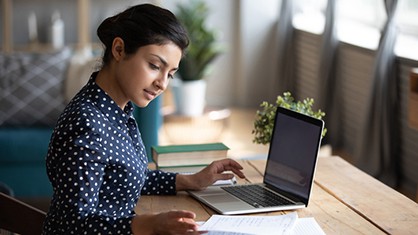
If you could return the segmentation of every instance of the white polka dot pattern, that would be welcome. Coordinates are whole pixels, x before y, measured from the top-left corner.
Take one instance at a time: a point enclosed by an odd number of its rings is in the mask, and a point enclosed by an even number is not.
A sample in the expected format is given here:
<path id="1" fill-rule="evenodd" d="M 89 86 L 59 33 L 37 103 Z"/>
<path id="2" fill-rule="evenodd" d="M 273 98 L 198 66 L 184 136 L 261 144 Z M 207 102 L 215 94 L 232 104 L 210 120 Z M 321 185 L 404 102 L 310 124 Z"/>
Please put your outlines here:
<path id="1" fill-rule="evenodd" d="M 44 227 L 44 234 L 131 234 L 130 224 L 136 204 L 141 194 L 175 194 L 175 174 L 158 171 L 151 171 L 147 169 L 147 156 L 135 120 L 132 115 L 134 106 L 129 102 L 123 111 L 115 103 L 95 82 L 96 73 L 94 73 L 86 86 L 72 100 L 61 115 L 52 136 L 46 161 L 48 175 L 54 190 L 54 194 Z"/>

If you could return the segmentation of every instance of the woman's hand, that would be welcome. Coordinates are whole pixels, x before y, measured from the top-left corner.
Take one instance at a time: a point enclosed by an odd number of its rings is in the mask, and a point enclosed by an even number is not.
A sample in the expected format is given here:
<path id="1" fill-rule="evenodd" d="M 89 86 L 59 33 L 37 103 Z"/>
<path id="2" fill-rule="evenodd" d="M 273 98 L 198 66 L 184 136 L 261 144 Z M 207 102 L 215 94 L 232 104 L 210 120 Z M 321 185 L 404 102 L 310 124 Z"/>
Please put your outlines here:
<path id="1" fill-rule="evenodd" d="M 241 178 L 246 178 L 242 171 L 243 167 L 239 163 L 231 159 L 227 158 L 221 160 L 215 161 L 203 169 L 199 172 L 191 175 L 184 175 L 178 174 L 176 178 L 176 191 L 187 190 L 202 190 L 211 185 L 218 180 L 226 180 L 234 178 L 234 174 Z M 233 173 L 223 173 L 226 171 L 230 171 Z"/>
<path id="2" fill-rule="evenodd" d="M 193 235 L 206 233 L 198 231 L 198 225 L 194 222 L 195 214 L 192 212 L 182 210 L 184 211 L 173 211 L 165 212 L 157 214 L 149 214 L 137 215 L 133 218 L 131 226 L 134 235 L 150 235 L 165 234 L 169 235 L 174 234 L 178 235 L 182 234 Z"/>

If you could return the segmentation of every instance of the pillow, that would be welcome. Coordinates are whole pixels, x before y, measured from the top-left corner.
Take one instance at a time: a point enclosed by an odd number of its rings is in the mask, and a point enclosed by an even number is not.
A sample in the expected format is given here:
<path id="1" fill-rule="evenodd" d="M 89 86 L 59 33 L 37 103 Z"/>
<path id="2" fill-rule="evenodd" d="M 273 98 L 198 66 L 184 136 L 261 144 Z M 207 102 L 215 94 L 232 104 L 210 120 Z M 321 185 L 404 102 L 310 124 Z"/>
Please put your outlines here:
<path id="1" fill-rule="evenodd" d="M 90 48 L 83 48 L 85 49 L 78 50 L 74 52 L 69 64 L 68 69 L 67 78 L 65 82 L 65 99 L 68 103 L 74 96 L 88 81 L 92 73 L 97 70 L 100 63 L 100 57 L 94 56 Z"/>
<path id="2" fill-rule="evenodd" d="M 63 110 L 65 106 L 64 91 L 64 82 L 66 78 L 66 72 L 71 55 L 71 51 L 68 47 L 62 50 L 51 53 L 38 53 L 18 52 L 10 54 L 0 53 L 0 126 L 54 126 L 60 114 Z"/>

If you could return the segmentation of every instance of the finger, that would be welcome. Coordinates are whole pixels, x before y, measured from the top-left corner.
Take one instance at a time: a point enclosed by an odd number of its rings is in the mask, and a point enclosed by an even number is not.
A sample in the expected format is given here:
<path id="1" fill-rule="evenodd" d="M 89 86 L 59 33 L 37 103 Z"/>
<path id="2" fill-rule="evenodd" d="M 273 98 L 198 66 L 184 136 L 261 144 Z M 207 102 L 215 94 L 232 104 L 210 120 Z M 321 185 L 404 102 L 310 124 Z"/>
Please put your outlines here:
<path id="1" fill-rule="evenodd" d="M 183 221 L 184 225 L 185 223 L 185 227 L 187 230 L 191 230 L 195 231 L 198 230 L 198 224 L 192 219 L 184 218 Z"/>
<path id="2" fill-rule="evenodd" d="M 237 175 L 241 178 L 245 178 L 245 176 L 243 172 L 241 171 L 243 168 L 240 164 L 232 160 L 232 162 L 230 162 L 230 164 L 224 166 L 224 170 L 228 170 L 233 172 L 233 173 Z"/>
<path id="3" fill-rule="evenodd" d="M 213 161 L 211 165 L 216 169 L 216 172 L 220 173 L 224 171 L 233 170 L 231 169 L 236 169 L 240 170 L 244 168 L 237 162 L 231 159 L 221 159 L 223 160 L 219 160 L 214 162 Z"/>
<path id="4" fill-rule="evenodd" d="M 223 160 L 219 160 L 215 163 L 216 162 L 213 163 L 215 167 L 216 165 L 216 171 L 215 178 L 216 180 L 223 179 L 230 179 L 234 176 L 232 175 L 231 177 L 227 176 L 222 176 L 221 178 L 217 178 L 221 173 L 226 174 L 225 171 L 231 171 L 239 177 L 243 179 L 245 178 L 245 174 L 240 170 L 244 168 L 237 162 L 231 159 L 221 159 Z"/>
<path id="5" fill-rule="evenodd" d="M 238 170 L 242 170 L 243 168 L 239 163 L 231 159 L 227 159 L 230 161 L 223 162 L 223 168 L 226 170 L 231 170 L 235 169 Z"/>
<path id="6" fill-rule="evenodd" d="M 228 159 L 228 165 L 238 169 L 243 169 L 243 167 L 236 161 L 232 159 L 228 158 L 227 161 Z"/>
<path id="7" fill-rule="evenodd" d="M 224 173 L 228 171 L 233 173 L 239 177 L 242 178 L 246 178 L 244 173 L 239 169 L 232 167 L 228 165 L 224 165 L 226 166 L 219 166 L 215 172 L 216 173 L 214 175 L 216 180 L 216 175 L 226 174 L 228 173 Z"/>
<path id="8" fill-rule="evenodd" d="M 180 233 L 182 233 L 196 231 L 198 230 L 198 225 L 193 219 L 185 218 L 179 218 L 177 224 L 173 226 L 173 230 L 177 231 Z"/>
<path id="9" fill-rule="evenodd" d="M 231 171 L 239 177 L 242 178 L 246 178 L 244 173 L 240 170 L 236 169 L 231 169 Z"/>
<path id="10" fill-rule="evenodd" d="M 173 211 L 169 212 L 171 216 L 178 218 L 184 218 L 193 219 L 197 216 L 196 215 L 194 212 L 185 210 L 179 210 L 177 211 Z"/>
<path id="11" fill-rule="evenodd" d="M 219 174 L 215 175 L 215 181 L 220 180 L 228 180 L 233 178 L 234 176 L 234 174 L 228 173 L 222 173 L 224 174 Z"/>

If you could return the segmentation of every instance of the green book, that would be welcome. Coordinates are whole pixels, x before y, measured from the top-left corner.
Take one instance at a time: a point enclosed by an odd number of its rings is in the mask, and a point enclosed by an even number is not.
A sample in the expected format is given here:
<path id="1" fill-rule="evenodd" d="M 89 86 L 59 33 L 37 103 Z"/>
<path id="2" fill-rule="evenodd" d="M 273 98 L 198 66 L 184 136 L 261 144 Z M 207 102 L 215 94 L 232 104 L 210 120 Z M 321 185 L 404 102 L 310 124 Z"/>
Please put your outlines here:
<path id="1" fill-rule="evenodd" d="M 199 165 L 181 166 L 172 166 L 162 167 L 158 167 L 159 170 L 162 170 L 166 172 L 187 173 L 185 174 L 191 173 L 195 173 L 201 170 L 207 166 L 206 164 L 204 165 Z"/>
<path id="2" fill-rule="evenodd" d="M 153 161 L 157 164 L 157 167 L 189 166 L 198 165 L 208 165 L 213 161 L 222 159 L 227 157 L 228 147 L 222 143 L 209 143 L 205 144 L 199 144 L 177 145 L 155 146 L 151 146 L 152 153 L 152 157 Z"/>

